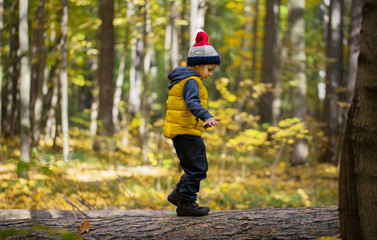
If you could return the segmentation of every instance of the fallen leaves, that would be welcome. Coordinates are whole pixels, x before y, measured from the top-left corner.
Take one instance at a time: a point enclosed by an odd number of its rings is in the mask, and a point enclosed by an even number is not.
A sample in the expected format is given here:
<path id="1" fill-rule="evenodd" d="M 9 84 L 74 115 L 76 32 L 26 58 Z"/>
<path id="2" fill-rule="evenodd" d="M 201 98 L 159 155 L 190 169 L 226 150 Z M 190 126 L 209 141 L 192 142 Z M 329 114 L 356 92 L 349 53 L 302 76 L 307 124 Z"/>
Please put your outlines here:
<path id="1" fill-rule="evenodd" d="M 80 231 L 81 234 L 86 233 L 84 232 L 88 233 L 91 227 L 91 224 L 87 221 L 81 221 L 81 224 L 77 227 Z"/>

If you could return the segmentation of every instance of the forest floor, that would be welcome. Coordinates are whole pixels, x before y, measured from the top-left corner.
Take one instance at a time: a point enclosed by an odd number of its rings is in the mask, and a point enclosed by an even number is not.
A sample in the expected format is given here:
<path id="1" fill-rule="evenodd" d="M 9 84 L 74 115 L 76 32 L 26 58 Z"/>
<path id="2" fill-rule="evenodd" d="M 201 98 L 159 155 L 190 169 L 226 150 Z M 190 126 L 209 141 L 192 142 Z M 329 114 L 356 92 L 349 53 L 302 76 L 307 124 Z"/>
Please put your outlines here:
<path id="1" fill-rule="evenodd" d="M 12 150 L 0 164 L 0 209 L 44 209 L 73 210 L 72 206 L 67 199 L 82 210 L 89 209 L 120 209 L 167 210 L 172 208 L 165 198 L 171 191 L 182 173 L 178 166 L 178 160 L 174 158 L 164 160 L 160 165 L 145 164 L 129 156 L 117 152 L 112 155 L 96 155 L 78 151 L 72 151 L 72 158 L 69 162 L 65 162 L 52 153 L 38 153 L 38 160 L 32 161 L 28 167 L 29 179 L 18 178 L 17 173 L 20 167 L 17 161 L 17 150 Z M 201 184 L 201 189 L 198 197 L 200 204 L 208 205 L 214 210 L 249 209 L 272 207 L 286 208 L 293 207 L 321 207 L 337 205 L 338 191 L 338 167 L 328 164 L 311 162 L 303 166 L 291 167 L 283 161 L 279 162 L 274 170 L 267 161 L 257 159 L 245 164 L 237 162 L 229 157 L 223 169 L 220 163 L 212 161 L 217 157 L 209 155 L 209 169 L 207 177 Z"/>

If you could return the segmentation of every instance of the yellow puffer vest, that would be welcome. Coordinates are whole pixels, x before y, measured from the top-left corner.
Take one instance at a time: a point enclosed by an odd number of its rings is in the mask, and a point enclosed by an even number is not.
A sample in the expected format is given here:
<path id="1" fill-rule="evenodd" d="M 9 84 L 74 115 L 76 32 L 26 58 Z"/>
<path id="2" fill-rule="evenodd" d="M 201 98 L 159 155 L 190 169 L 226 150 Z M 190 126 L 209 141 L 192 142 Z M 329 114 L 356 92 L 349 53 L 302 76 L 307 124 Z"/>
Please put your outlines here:
<path id="1" fill-rule="evenodd" d="M 167 101 L 167 110 L 164 128 L 163 136 L 167 138 L 173 138 L 178 135 L 188 134 L 189 135 L 201 136 L 204 129 L 202 125 L 203 125 L 203 121 L 195 117 L 188 109 L 184 100 L 183 93 L 184 84 L 190 79 L 194 79 L 198 83 L 199 89 L 199 96 L 201 100 L 201 105 L 207 110 L 208 93 L 200 78 L 195 76 L 191 76 L 182 80 L 176 84 L 170 89 L 169 94 Z"/>

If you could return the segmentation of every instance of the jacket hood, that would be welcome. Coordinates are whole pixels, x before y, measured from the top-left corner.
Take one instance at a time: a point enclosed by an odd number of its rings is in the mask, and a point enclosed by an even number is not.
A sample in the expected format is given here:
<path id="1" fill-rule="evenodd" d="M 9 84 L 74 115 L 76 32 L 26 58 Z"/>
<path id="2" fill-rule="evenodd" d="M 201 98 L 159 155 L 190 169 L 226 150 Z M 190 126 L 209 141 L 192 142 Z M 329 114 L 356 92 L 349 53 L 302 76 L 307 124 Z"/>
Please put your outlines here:
<path id="1" fill-rule="evenodd" d="M 187 67 L 177 67 L 171 72 L 167 76 L 170 81 L 168 85 L 168 89 L 170 89 L 176 84 L 182 80 L 186 78 L 191 76 L 195 76 L 200 77 L 200 76 L 198 73 L 191 69 Z"/>

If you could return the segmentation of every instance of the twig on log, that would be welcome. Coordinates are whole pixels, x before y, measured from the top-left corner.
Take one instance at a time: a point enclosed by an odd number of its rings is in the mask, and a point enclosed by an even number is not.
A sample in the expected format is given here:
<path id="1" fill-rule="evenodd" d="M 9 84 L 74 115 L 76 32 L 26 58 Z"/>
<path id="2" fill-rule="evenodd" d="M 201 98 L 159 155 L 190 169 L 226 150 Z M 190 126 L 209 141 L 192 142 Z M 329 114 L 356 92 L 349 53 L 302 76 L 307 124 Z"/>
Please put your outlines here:
<path id="1" fill-rule="evenodd" d="M 76 206 L 70 201 L 67 199 L 69 198 L 67 198 L 62 194 L 60 195 L 70 204 L 75 208 L 83 215 L 87 218 L 88 218 L 90 217 L 83 212 Z"/>

